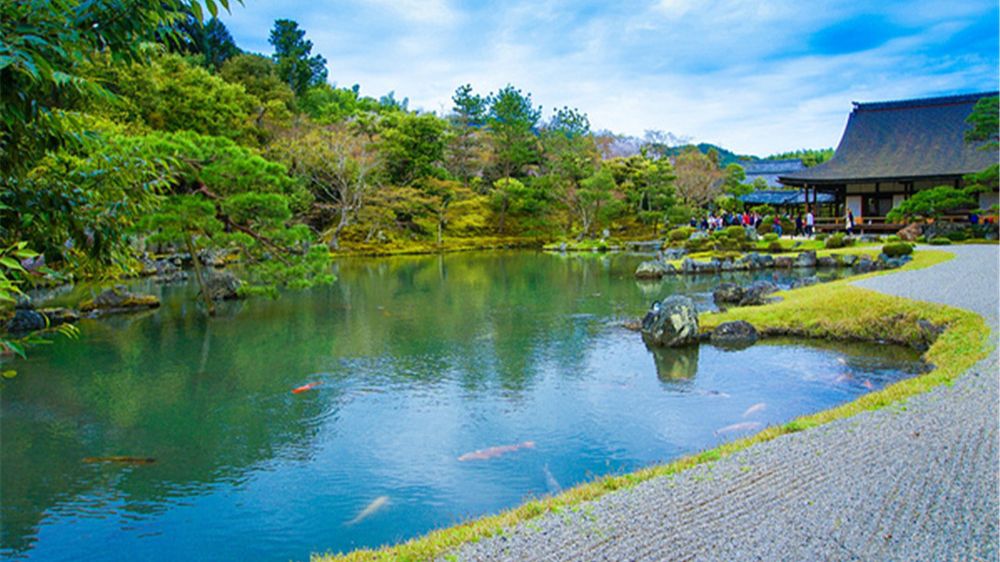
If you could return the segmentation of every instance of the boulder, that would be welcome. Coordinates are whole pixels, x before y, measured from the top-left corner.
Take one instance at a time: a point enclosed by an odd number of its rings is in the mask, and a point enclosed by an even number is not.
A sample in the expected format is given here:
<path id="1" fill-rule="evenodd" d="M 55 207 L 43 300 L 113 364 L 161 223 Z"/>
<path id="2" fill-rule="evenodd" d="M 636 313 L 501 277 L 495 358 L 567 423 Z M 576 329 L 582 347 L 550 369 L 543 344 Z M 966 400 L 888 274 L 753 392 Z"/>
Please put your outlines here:
<path id="1" fill-rule="evenodd" d="M 897 234 L 901 240 L 911 242 L 917 241 L 920 237 L 922 233 L 922 228 L 920 224 L 916 223 L 913 223 L 900 230 Z"/>
<path id="2" fill-rule="evenodd" d="M 791 286 L 792 289 L 814 285 L 820 282 L 817 276 L 811 276 L 799 279 L 798 279 L 793 282 Z"/>
<path id="3" fill-rule="evenodd" d="M 123 286 L 117 286 L 101 293 L 94 299 L 83 301 L 80 306 L 81 311 L 96 314 L 113 314 L 152 309 L 160 306 L 160 301 L 156 296 L 135 294 L 130 292 Z"/>
<path id="4" fill-rule="evenodd" d="M 774 268 L 791 268 L 795 262 L 792 257 L 786 256 L 779 256 L 774 258 Z"/>
<path id="5" fill-rule="evenodd" d="M 735 321 L 722 323 L 712 331 L 710 339 L 712 344 L 721 347 L 732 349 L 741 349 L 754 344 L 759 338 L 759 334 L 753 325 L 745 321 Z"/>
<path id="6" fill-rule="evenodd" d="M 209 276 L 206 280 L 206 290 L 209 296 L 213 300 L 230 300 L 239 298 L 238 292 L 242 282 L 231 273 L 227 272 L 221 272 Z"/>
<path id="7" fill-rule="evenodd" d="M 668 274 L 673 267 L 663 262 L 655 260 L 651 260 L 640 263 L 634 274 L 636 278 L 645 279 L 658 279 Z"/>
<path id="8" fill-rule="evenodd" d="M 47 323 L 45 317 L 39 312 L 32 309 L 16 308 L 13 316 L 8 321 L 5 326 L 6 331 L 13 334 L 21 334 L 41 330 L 47 327 Z"/>
<path id="9" fill-rule="evenodd" d="M 850 267 L 856 263 L 858 259 L 858 255 L 848 254 L 840 255 L 841 262 L 843 266 Z"/>
<path id="10" fill-rule="evenodd" d="M 681 268 L 682 273 L 696 273 L 698 270 L 698 265 L 695 261 L 690 258 L 686 258 L 682 263 Z"/>
<path id="11" fill-rule="evenodd" d="M 688 253 L 686 249 L 682 248 L 668 248 L 662 252 L 662 259 L 667 260 L 676 260 L 682 258 Z"/>
<path id="12" fill-rule="evenodd" d="M 877 265 L 870 257 L 866 255 L 861 255 L 858 259 L 853 266 L 853 270 L 858 273 L 865 273 L 873 271 L 877 269 Z"/>
<path id="13" fill-rule="evenodd" d="M 902 266 L 912 259 L 911 255 L 907 255 L 891 257 L 883 253 L 878 255 L 878 265 L 885 269 L 894 269 Z"/>
<path id="14" fill-rule="evenodd" d="M 816 251 L 807 251 L 799 253 L 794 262 L 794 267 L 816 267 L 817 263 Z"/>
<path id="15" fill-rule="evenodd" d="M 768 281 L 757 281 L 743 288 L 743 296 L 739 303 L 740 306 L 756 306 L 770 303 L 773 300 L 768 296 L 780 290 L 775 284 Z"/>
<path id="16" fill-rule="evenodd" d="M 698 343 L 698 320 L 694 303 L 691 298 L 679 295 L 673 295 L 661 302 L 655 302 L 642 321 L 642 338 L 648 347 L 676 347 Z"/>
<path id="17" fill-rule="evenodd" d="M 713 292 L 713 299 L 716 304 L 737 304 L 743 299 L 744 293 L 744 289 L 735 283 L 723 283 L 717 287 Z"/>
<path id="18" fill-rule="evenodd" d="M 181 270 L 176 270 L 170 273 L 158 274 L 153 278 L 153 282 L 159 284 L 169 284 L 184 281 L 188 279 L 188 273 Z"/>
<path id="19" fill-rule="evenodd" d="M 831 256 L 827 256 L 818 258 L 817 257 L 816 264 L 817 267 L 836 267 L 837 263 L 836 259 Z"/>

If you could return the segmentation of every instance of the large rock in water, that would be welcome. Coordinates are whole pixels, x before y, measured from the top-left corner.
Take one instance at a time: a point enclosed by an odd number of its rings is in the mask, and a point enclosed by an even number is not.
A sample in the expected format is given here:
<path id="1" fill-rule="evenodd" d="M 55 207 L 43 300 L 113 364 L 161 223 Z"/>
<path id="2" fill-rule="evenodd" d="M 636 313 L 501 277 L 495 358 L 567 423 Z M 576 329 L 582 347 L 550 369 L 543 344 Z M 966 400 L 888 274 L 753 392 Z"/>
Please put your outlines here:
<path id="1" fill-rule="evenodd" d="M 135 294 L 127 291 L 124 286 L 117 286 L 103 292 L 93 299 L 84 301 L 80 305 L 81 311 L 99 314 L 112 314 L 130 312 L 160 307 L 160 301 L 156 296 Z"/>
<path id="2" fill-rule="evenodd" d="M 238 291 L 242 284 L 242 282 L 232 274 L 228 272 L 223 272 L 212 275 L 206 279 L 206 290 L 209 297 L 213 300 L 228 300 L 240 298 Z"/>
<path id="3" fill-rule="evenodd" d="M 710 339 L 711 343 L 720 347 L 735 349 L 739 349 L 747 347 L 754 344 L 759 338 L 759 334 L 752 324 L 742 320 L 740 321 L 726 322 L 721 324 L 712 331 Z"/>
<path id="4" fill-rule="evenodd" d="M 722 283 L 713 292 L 713 299 L 716 304 L 737 304 L 743 299 L 744 293 L 744 289 L 735 283 Z"/>
<path id="5" fill-rule="evenodd" d="M 807 251 L 805 252 L 801 252 L 796 258 L 794 264 L 795 267 L 816 267 L 817 263 L 817 257 L 815 251 Z"/>
<path id="6" fill-rule="evenodd" d="M 642 320 L 642 337 L 647 346 L 654 347 L 676 347 L 692 344 L 698 342 L 698 319 L 693 300 L 686 296 L 674 295 L 661 302 L 654 302 L 652 308 Z"/>
<path id="7" fill-rule="evenodd" d="M 780 289 L 773 283 L 761 280 L 752 283 L 743 289 L 743 296 L 739 303 L 740 306 L 756 306 L 770 303 L 772 299 L 768 296 L 776 292 Z"/>
<path id="8" fill-rule="evenodd" d="M 658 279 L 674 271 L 673 266 L 657 260 L 653 260 L 640 263 L 635 272 L 635 277 L 641 279 Z"/>

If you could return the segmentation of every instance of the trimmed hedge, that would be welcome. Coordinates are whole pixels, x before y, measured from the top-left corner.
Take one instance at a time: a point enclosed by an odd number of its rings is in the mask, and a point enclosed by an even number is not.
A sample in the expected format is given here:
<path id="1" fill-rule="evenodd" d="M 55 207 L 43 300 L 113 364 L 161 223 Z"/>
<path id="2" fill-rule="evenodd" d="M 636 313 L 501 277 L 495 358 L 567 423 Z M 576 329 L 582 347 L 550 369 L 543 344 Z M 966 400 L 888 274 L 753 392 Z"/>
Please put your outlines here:
<path id="1" fill-rule="evenodd" d="M 929 240 L 928 243 L 931 245 L 951 245 L 952 241 L 950 239 L 943 237 L 936 237 Z"/>
<path id="2" fill-rule="evenodd" d="M 901 242 L 897 242 L 884 245 L 882 249 L 882 253 L 889 257 L 897 257 L 912 254 L 913 249 L 909 244 Z"/>

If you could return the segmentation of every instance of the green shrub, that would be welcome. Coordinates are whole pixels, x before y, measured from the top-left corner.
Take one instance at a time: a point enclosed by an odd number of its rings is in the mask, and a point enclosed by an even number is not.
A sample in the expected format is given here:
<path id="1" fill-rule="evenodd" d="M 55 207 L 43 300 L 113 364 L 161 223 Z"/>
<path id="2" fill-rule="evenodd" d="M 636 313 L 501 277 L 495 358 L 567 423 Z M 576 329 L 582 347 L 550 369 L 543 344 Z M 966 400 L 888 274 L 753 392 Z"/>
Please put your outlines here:
<path id="1" fill-rule="evenodd" d="M 885 238 L 886 243 L 891 243 L 900 242 L 901 238 L 897 235 L 890 235 Z"/>
<path id="2" fill-rule="evenodd" d="M 669 231 L 668 236 L 669 240 L 676 242 L 681 242 L 687 240 L 690 236 L 695 230 L 695 228 L 688 226 L 684 226 L 676 228 Z"/>
<path id="3" fill-rule="evenodd" d="M 895 257 L 912 254 L 913 249 L 909 244 L 901 242 L 885 244 L 882 249 L 882 253 L 890 257 Z"/>
<path id="4" fill-rule="evenodd" d="M 969 237 L 967 233 L 963 231 L 954 231 L 946 234 L 946 237 L 950 240 L 956 242 L 966 241 Z"/>
<path id="5" fill-rule="evenodd" d="M 777 234 L 772 232 L 773 233 L 768 233 L 763 236 L 763 239 L 768 242 L 773 242 L 779 239 Z"/>
<path id="6" fill-rule="evenodd" d="M 684 247 L 691 253 L 703 251 L 708 248 L 710 241 L 706 236 L 705 238 L 689 239 L 683 243 Z"/>
<path id="7" fill-rule="evenodd" d="M 817 233 L 814 238 L 818 241 L 824 241 L 828 239 L 829 235 L 826 233 Z"/>
<path id="8" fill-rule="evenodd" d="M 842 248 L 853 244 L 853 239 L 849 238 L 843 233 L 835 233 L 825 240 L 824 248 L 831 249 Z"/>
<path id="9" fill-rule="evenodd" d="M 927 242 L 931 245 L 951 245 L 952 241 L 950 239 L 943 237 L 934 237 Z"/>
<path id="10" fill-rule="evenodd" d="M 768 251 L 774 253 L 779 253 L 785 250 L 781 243 L 777 240 L 771 240 L 767 247 Z"/>
<path id="11" fill-rule="evenodd" d="M 725 232 L 726 236 L 732 240 L 738 241 L 742 241 L 746 239 L 746 232 L 743 226 L 734 225 L 725 228 L 723 232 Z"/>

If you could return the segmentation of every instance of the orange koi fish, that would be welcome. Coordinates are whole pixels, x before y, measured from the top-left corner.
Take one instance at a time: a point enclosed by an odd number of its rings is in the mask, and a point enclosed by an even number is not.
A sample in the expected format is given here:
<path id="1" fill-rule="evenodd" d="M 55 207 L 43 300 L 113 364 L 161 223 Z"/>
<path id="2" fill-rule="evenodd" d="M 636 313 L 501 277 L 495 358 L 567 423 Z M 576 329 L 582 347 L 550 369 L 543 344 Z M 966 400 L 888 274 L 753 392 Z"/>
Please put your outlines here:
<path id="1" fill-rule="evenodd" d="M 291 393 L 296 394 L 302 393 L 311 390 L 315 388 L 321 384 L 321 382 L 313 382 L 301 386 L 296 388 L 291 391 Z"/>

